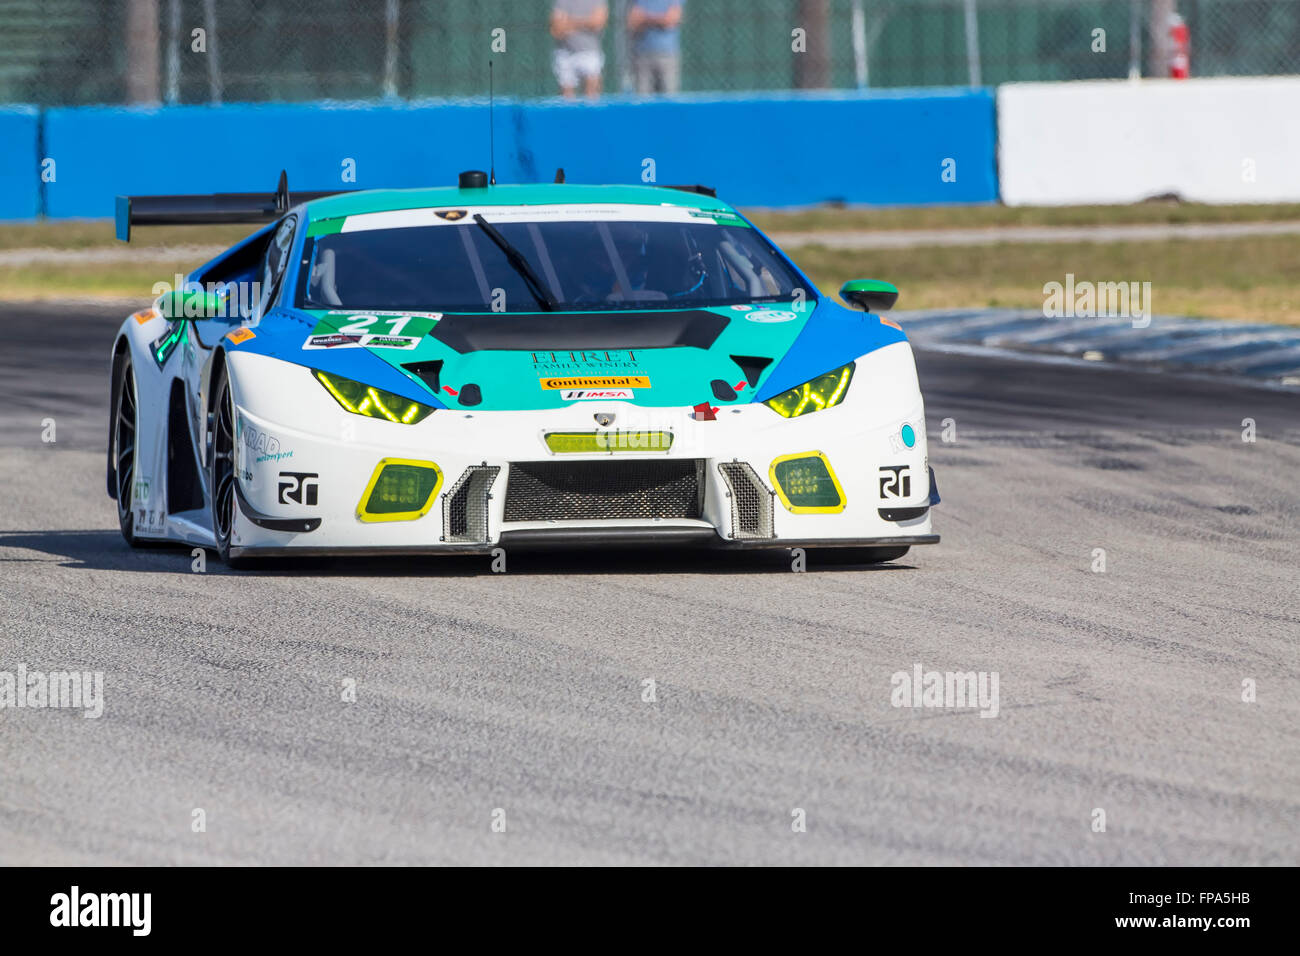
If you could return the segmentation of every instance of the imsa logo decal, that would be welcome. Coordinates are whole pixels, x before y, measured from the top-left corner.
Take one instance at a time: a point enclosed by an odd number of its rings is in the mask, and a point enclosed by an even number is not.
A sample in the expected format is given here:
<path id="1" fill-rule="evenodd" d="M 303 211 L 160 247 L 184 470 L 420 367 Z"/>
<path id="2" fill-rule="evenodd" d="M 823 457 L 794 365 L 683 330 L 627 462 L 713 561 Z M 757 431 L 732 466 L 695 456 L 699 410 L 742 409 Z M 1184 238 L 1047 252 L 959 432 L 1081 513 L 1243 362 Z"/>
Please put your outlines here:
<path id="1" fill-rule="evenodd" d="M 568 401 L 611 400 L 630 400 L 635 398 L 635 390 L 631 389 L 570 389 L 562 392 L 562 399 Z"/>

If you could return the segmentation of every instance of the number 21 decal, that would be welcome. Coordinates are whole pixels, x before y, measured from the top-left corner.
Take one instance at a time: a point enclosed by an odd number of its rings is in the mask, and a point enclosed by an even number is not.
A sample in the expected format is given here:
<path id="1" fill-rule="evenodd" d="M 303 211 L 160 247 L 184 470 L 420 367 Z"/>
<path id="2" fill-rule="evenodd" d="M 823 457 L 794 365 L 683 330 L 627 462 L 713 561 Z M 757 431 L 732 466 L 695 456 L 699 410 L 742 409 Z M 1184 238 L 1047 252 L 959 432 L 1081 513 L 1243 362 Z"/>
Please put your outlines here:
<path id="1" fill-rule="evenodd" d="M 410 320 L 410 316 L 395 316 L 382 319 L 375 315 L 361 315 L 354 317 L 352 321 L 336 330 L 340 333 L 369 333 L 375 331 L 372 327 L 377 322 L 387 323 L 389 327 L 386 335 L 398 335 Z"/>

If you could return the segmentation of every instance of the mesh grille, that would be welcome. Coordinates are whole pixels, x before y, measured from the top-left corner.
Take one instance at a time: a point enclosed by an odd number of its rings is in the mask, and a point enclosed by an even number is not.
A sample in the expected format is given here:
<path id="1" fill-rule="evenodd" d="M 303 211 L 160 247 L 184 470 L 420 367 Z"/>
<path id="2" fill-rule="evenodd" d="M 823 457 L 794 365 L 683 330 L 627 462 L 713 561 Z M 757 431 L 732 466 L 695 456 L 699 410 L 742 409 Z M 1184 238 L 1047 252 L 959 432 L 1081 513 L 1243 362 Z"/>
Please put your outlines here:
<path id="1" fill-rule="evenodd" d="M 732 538 L 774 538 L 772 493 L 748 463 L 740 462 L 719 463 L 719 469 L 727 483 L 730 493 L 732 528 Z"/>
<path id="2" fill-rule="evenodd" d="M 489 491 L 500 470 L 499 466 L 480 465 L 468 467 L 452 490 L 443 496 L 443 541 L 457 543 L 482 543 L 488 541 L 488 511 Z"/>
<path id="3" fill-rule="evenodd" d="M 592 519 L 698 518 L 702 513 L 703 462 L 698 460 L 660 460 L 511 463 L 505 509 L 505 521 Z"/>

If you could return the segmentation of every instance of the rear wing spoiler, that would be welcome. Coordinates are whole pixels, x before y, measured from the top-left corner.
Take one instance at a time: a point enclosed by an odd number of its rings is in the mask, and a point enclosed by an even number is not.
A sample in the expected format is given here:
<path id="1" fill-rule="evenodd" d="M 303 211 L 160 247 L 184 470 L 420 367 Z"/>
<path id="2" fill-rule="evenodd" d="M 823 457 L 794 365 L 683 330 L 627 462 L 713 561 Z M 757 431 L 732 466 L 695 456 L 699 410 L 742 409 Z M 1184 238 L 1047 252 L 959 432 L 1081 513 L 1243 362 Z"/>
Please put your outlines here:
<path id="1" fill-rule="evenodd" d="M 282 170 L 277 189 L 274 193 L 222 193 L 202 195 L 116 196 L 115 229 L 117 239 L 129 242 L 132 225 L 191 225 L 270 222 L 287 212 L 291 205 L 338 194 L 350 190 L 336 190 L 289 193 L 286 172 Z"/>
<path id="2" fill-rule="evenodd" d="M 717 197 L 716 188 L 698 184 L 658 184 L 666 188 L 689 192 L 715 198 Z"/>
<path id="3" fill-rule="evenodd" d="M 333 190 L 289 193 L 286 173 L 282 169 L 276 193 L 225 193 L 188 195 L 116 196 L 115 229 L 117 239 L 129 242 L 133 225 L 193 225 L 271 222 L 284 214 L 294 204 L 340 194 L 352 190 Z M 716 197 L 716 190 L 711 187 L 695 184 L 661 184 L 667 188 Z M 556 182 L 564 182 L 564 174 L 561 168 L 557 173 Z"/>
<path id="4" fill-rule="evenodd" d="M 716 189 L 707 185 L 695 184 L 657 184 L 656 185 L 666 188 L 690 192 L 715 198 L 717 197 Z M 562 184 L 566 182 L 566 175 L 563 167 L 558 167 L 553 182 L 557 184 Z"/>

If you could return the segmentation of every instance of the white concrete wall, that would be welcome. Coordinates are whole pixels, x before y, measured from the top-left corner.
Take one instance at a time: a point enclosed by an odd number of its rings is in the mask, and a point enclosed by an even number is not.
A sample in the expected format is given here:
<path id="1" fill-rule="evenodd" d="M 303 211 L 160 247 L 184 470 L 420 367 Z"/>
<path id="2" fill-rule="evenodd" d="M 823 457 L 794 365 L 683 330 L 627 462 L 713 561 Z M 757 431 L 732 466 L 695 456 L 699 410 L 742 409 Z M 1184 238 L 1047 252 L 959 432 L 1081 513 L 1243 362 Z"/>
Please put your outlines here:
<path id="1" fill-rule="evenodd" d="M 1300 201 L 1300 77 L 1198 79 L 1004 84 L 996 92 L 1001 199 L 1009 205 L 1103 204 L 1132 202 L 1172 192 L 1186 200 L 1219 203 Z"/>

